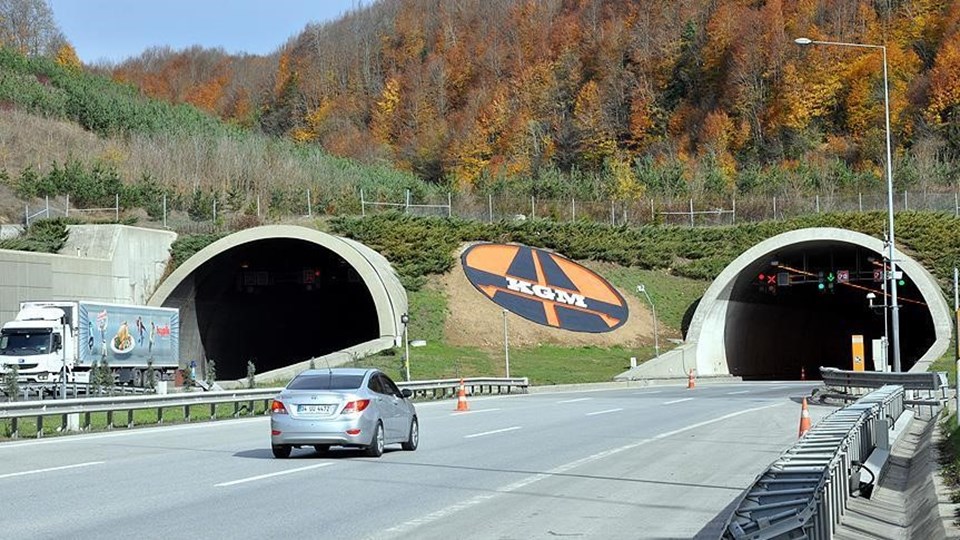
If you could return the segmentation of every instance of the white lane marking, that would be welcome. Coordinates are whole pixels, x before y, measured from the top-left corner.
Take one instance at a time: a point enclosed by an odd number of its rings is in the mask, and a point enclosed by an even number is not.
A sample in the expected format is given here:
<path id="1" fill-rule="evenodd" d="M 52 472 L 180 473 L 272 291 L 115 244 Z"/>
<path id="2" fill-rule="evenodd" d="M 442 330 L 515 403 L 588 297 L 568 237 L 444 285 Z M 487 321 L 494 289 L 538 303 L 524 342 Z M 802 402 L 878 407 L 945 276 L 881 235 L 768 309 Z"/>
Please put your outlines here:
<path id="1" fill-rule="evenodd" d="M 80 443 L 93 440 L 140 435 L 161 434 L 169 432 L 214 427 L 234 427 L 256 422 L 269 422 L 269 417 L 264 416 L 255 418 L 222 420 L 185 425 L 181 425 L 162 427 L 136 428 L 129 431 L 84 435 L 86 434 L 72 435 L 66 435 L 49 439 L 19 443 L 0 443 L 0 451 L 7 449 L 31 446 L 64 443 Z"/>
<path id="2" fill-rule="evenodd" d="M 521 429 L 521 426 L 515 426 L 506 428 L 484 432 L 468 435 L 463 438 L 467 439 L 474 438 L 488 435 L 506 432 L 513 431 Z"/>
<path id="3" fill-rule="evenodd" d="M 487 412 L 498 411 L 502 409 L 498 408 L 491 408 L 489 409 L 477 409 L 465 411 L 462 411 L 450 413 L 450 416 L 457 416 L 469 414 L 474 414 Z"/>
<path id="4" fill-rule="evenodd" d="M 728 395 L 734 395 L 745 394 L 751 392 L 748 390 L 742 390 L 744 391 L 730 392 L 726 394 Z"/>
<path id="5" fill-rule="evenodd" d="M 663 402 L 663 405 L 667 405 L 679 403 L 689 401 L 695 399 L 691 397 L 692 398 L 685 398 Z"/>
<path id="6" fill-rule="evenodd" d="M 672 431 L 659 434 L 649 439 L 645 439 L 613 449 L 605 451 L 559 466 L 544 473 L 539 473 L 496 490 L 494 493 L 481 495 L 441 509 L 421 517 L 410 520 L 388 529 L 383 532 L 393 536 L 400 536 L 419 527 L 438 521 L 465 509 L 478 505 L 499 495 L 513 492 L 551 476 L 561 474 L 580 466 L 585 465 L 627 451 L 640 447 L 655 441 L 742 415 L 763 410 L 788 405 L 784 403 L 779 403 L 739 411 L 694 424 Z M 376 538 L 383 538 L 380 534 Z"/>
<path id="7" fill-rule="evenodd" d="M 556 403 L 572 403 L 585 401 L 593 399 L 594 398 L 578 398 L 576 399 L 572 399 L 559 401 Z"/>
<path id="8" fill-rule="evenodd" d="M 650 391 L 634 392 L 633 395 L 648 395 L 657 394 L 662 392 L 662 390 L 653 390 L 655 391 Z"/>
<path id="9" fill-rule="evenodd" d="M 58 471 L 79 468 L 102 464 L 106 462 L 100 461 L 89 462 L 63 466 L 40 469 L 0 475 L 0 479 L 10 478 L 14 477 Z"/>
<path id="10" fill-rule="evenodd" d="M 613 409 L 610 409 L 606 410 L 587 413 L 586 416 L 591 416 L 604 414 L 621 411 L 624 409 L 622 408 L 617 408 Z"/>
<path id="11" fill-rule="evenodd" d="M 315 469 L 332 465 L 332 463 L 322 463 L 314 465 L 292 469 L 285 470 L 273 473 L 265 474 L 217 484 L 214 487 L 226 487 L 235 485 L 283 475 Z"/>

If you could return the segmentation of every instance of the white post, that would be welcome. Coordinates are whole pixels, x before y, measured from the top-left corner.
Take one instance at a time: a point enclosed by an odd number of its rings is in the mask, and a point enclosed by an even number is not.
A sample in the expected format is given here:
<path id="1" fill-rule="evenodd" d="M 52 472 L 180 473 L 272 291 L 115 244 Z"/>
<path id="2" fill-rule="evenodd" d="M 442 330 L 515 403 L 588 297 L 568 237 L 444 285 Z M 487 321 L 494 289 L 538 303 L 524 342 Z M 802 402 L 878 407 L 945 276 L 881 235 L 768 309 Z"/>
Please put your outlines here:
<path id="1" fill-rule="evenodd" d="M 410 201 L 410 191 L 411 190 L 407 189 L 405 195 L 405 213 L 409 213 Z"/>
<path id="2" fill-rule="evenodd" d="M 535 196 L 531 194 L 531 218 L 535 218 L 536 217 L 535 210 Z"/>
<path id="3" fill-rule="evenodd" d="M 695 227 L 694 210 L 694 205 L 692 197 L 689 202 L 690 222 L 691 227 Z"/>
<path id="4" fill-rule="evenodd" d="M 859 208 L 859 212 L 862 213 L 863 211 L 863 205 L 862 196 L 862 192 L 859 192 L 858 194 Z"/>
<path id="5" fill-rule="evenodd" d="M 117 222 L 119 222 L 119 194 L 115 194 L 115 217 Z"/>
<path id="6" fill-rule="evenodd" d="M 909 209 L 908 206 L 908 193 L 906 189 L 903 194 L 903 199 L 904 209 L 905 211 Z"/>
<path id="7" fill-rule="evenodd" d="M 773 196 L 773 220 L 777 220 L 777 200 L 776 196 Z"/>
<path id="8" fill-rule="evenodd" d="M 261 216 L 261 211 L 260 194 L 258 193 L 256 198 L 257 208 L 257 214 L 258 220 Z"/>
<path id="9" fill-rule="evenodd" d="M 820 212 L 820 207 L 819 194 L 817 194 L 816 197 L 816 213 L 819 214 Z"/>
<path id="10" fill-rule="evenodd" d="M 736 201 L 735 196 L 732 200 L 732 224 L 736 224 Z"/>
<path id="11" fill-rule="evenodd" d="M 217 218 L 217 200 L 218 199 L 214 198 L 212 203 L 212 217 L 214 222 L 216 222 Z"/>
<path id="12" fill-rule="evenodd" d="M 576 207 L 575 198 L 573 197 L 571 198 L 572 204 L 572 221 L 576 221 Z"/>
<path id="13" fill-rule="evenodd" d="M 509 357 L 509 352 L 508 329 L 508 320 L 507 316 L 508 312 L 506 309 L 503 309 L 504 333 L 505 360 L 506 377 L 510 378 Z"/>
<path id="14" fill-rule="evenodd" d="M 955 217 L 960 217 L 960 194 L 959 196 L 957 192 L 955 192 Z"/>
<path id="15" fill-rule="evenodd" d="M 493 219 L 492 198 L 492 194 L 488 194 L 488 223 L 492 223 Z"/>
<path id="16" fill-rule="evenodd" d="M 452 217 L 452 196 L 451 192 L 448 192 L 448 218 Z"/>
<path id="17" fill-rule="evenodd" d="M 365 218 L 365 204 L 364 193 L 363 188 L 360 188 L 361 209 L 361 216 Z"/>
<path id="18" fill-rule="evenodd" d="M 65 217 L 69 217 L 69 213 L 70 203 L 69 192 L 66 196 L 65 213 Z"/>
<path id="19" fill-rule="evenodd" d="M 405 354 L 404 360 L 405 374 L 405 381 L 410 382 L 409 359 L 409 348 L 408 327 L 408 323 L 404 323 L 404 332 Z"/>
<path id="20" fill-rule="evenodd" d="M 616 225 L 615 202 L 614 200 L 611 200 L 611 225 Z"/>
<path id="21" fill-rule="evenodd" d="M 163 195 L 162 201 L 163 213 L 163 226 L 166 230 L 167 226 L 167 196 L 165 192 Z"/>
<path id="22" fill-rule="evenodd" d="M 306 193 L 308 212 L 308 217 L 312 217 L 312 209 L 311 192 L 309 188 L 307 188 Z"/>
<path id="23" fill-rule="evenodd" d="M 25 203 L 25 226 L 29 228 L 29 205 Z"/>
<path id="24" fill-rule="evenodd" d="M 50 213 L 49 215 L 50 210 L 49 199 L 49 195 L 45 195 L 45 218 L 49 219 L 50 217 Z"/>
<path id="25" fill-rule="evenodd" d="M 654 202 L 654 200 L 651 196 L 650 202 L 651 222 L 655 221 Z"/>

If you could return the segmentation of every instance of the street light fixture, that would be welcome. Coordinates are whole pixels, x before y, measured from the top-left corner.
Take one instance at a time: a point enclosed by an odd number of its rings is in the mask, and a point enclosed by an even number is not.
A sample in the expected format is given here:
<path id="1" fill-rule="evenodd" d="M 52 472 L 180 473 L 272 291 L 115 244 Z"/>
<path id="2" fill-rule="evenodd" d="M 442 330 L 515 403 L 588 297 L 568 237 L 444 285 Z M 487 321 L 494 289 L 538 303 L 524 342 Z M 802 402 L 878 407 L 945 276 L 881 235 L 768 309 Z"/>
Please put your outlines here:
<path id="1" fill-rule="evenodd" d="M 645 287 L 642 283 L 637 286 L 637 292 L 643 294 L 651 305 L 653 318 L 654 327 L 655 349 L 655 354 L 656 358 L 659 358 L 659 352 L 660 352 L 658 336 L 658 325 L 656 311 L 655 306 L 652 300 L 646 291 Z"/>
<path id="2" fill-rule="evenodd" d="M 408 324 L 410 319 L 408 313 L 402 314 L 400 319 L 404 327 L 404 332 L 403 337 L 405 348 L 404 363 L 405 381 L 410 381 L 409 360 L 409 349 L 408 328 Z"/>
<path id="3" fill-rule="evenodd" d="M 888 75 L 886 46 L 880 45 L 812 40 L 803 36 L 794 40 L 798 45 L 829 45 L 859 48 L 880 49 L 882 53 L 883 65 L 885 117 L 886 147 L 887 203 L 889 237 L 888 241 L 889 275 L 884 277 L 889 283 L 889 288 L 891 295 L 891 302 L 890 306 L 892 327 L 893 370 L 900 373 L 901 367 L 899 329 L 899 311 L 896 275 L 894 221 L 894 215 L 892 161 Z"/>

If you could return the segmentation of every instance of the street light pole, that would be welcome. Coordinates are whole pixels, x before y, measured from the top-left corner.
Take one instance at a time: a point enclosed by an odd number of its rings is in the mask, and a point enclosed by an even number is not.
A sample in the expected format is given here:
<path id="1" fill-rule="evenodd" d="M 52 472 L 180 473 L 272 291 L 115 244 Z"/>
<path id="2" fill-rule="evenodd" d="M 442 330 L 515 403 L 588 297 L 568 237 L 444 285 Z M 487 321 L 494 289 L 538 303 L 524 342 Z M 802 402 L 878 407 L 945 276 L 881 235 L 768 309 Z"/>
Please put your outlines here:
<path id="1" fill-rule="evenodd" d="M 646 290 L 644 284 L 639 284 L 641 285 L 637 285 L 637 291 L 643 294 L 651 305 L 654 327 L 655 350 L 655 354 L 656 358 L 659 358 L 659 352 L 660 352 L 658 336 L 658 325 L 656 311 L 655 306 L 652 300 Z"/>
<path id="2" fill-rule="evenodd" d="M 508 321 L 507 316 L 509 310 L 503 309 L 504 335 L 505 359 L 505 364 L 506 378 L 510 378 L 509 353 L 508 328 Z"/>
<path id="3" fill-rule="evenodd" d="M 410 382 L 409 359 L 409 344 L 408 331 L 409 315 L 405 313 L 401 315 L 401 321 L 404 326 L 403 338 L 405 347 L 404 363 L 405 381 Z"/>
<path id="4" fill-rule="evenodd" d="M 882 53 L 883 64 L 886 150 L 887 196 L 888 227 L 889 233 L 888 254 L 890 269 L 889 275 L 885 276 L 889 284 L 891 302 L 890 303 L 892 330 L 893 366 L 894 372 L 901 372 L 901 366 L 899 327 L 899 311 L 895 254 L 894 212 L 891 135 L 890 120 L 889 91 L 886 46 L 879 45 L 823 41 L 819 41 L 801 37 L 794 40 L 798 45 L 829 45 L 861 48 L 880 49 Z"/>

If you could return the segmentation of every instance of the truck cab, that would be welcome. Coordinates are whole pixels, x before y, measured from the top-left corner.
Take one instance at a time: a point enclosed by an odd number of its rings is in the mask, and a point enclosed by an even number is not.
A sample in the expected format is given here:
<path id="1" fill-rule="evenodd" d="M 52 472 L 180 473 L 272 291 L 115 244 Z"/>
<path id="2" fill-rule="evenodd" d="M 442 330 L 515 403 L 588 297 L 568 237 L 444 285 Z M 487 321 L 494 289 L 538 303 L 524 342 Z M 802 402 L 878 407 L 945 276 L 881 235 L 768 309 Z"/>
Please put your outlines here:
<path id="1" fill-rule="evenodd" d="M 13 366 L 17 366 L 20 382 L 48 383 L 57 381 L 66 359 L 68 375 L 72 371 L 75 357 L 73 333 L 68 315 L 71 309 L 49 305 L 33 305 L 24 302 L 15 320 L 5 323 L 0 330 L 0 372 L 4 373 Z"/>

